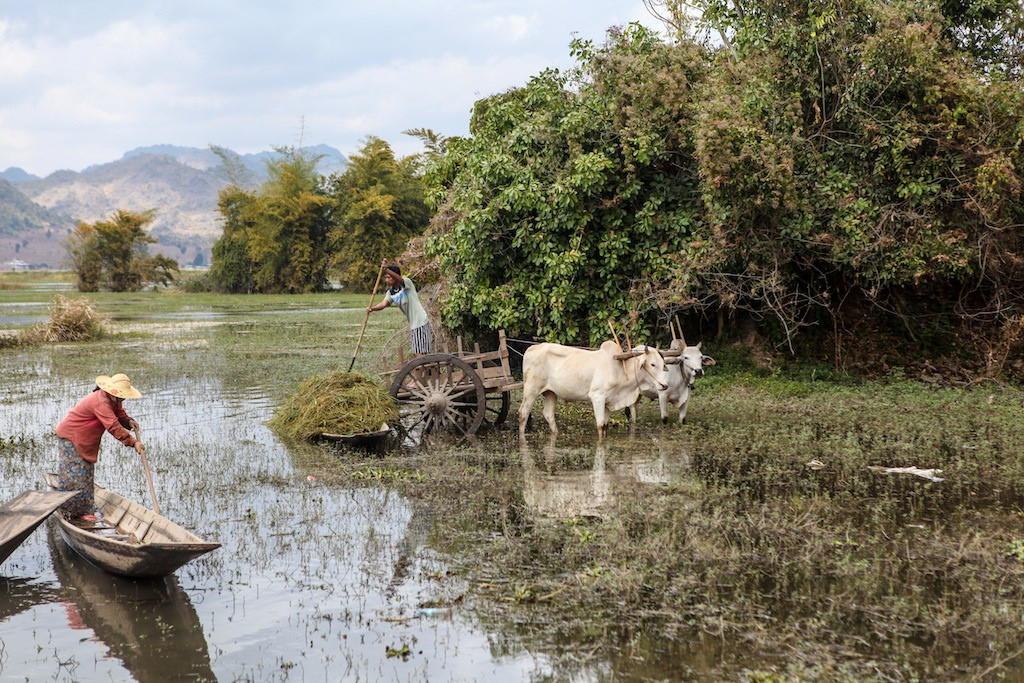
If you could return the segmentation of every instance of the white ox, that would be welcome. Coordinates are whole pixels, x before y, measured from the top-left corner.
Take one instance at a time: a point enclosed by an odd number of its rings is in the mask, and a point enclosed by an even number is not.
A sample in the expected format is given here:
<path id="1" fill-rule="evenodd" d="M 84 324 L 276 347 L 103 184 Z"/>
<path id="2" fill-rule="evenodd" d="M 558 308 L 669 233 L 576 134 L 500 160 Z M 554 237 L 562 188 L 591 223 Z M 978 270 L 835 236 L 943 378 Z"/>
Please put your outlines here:
<path id="1" fill-rule="evenodd" d="M 543 343 L 530 347 L 523 356 L 524 393 L 519 413 L 519 437 L 525 437 L 526 424 L 536 398 L 542 395 L 544 399 L 543 414 L 554 437 L 558 432 L 555 421 L 555 411 L 558 399 L 570 401 L 588 401 L 593 405 L 599 438 L 604 438 L 610 412 L 635 404 L 644 389 L 656 393 L 667 388 L 668 374 L 665 360 L 656 349 L 645 346 L 635 348 L 625 360 L 615 359 L 620 350 L 615 342 L 605 341 L 599 350 L 589 350 L 549 343 Z"/>
<path id="2" fill-rule="evenodd" d="M 667 389 L 660 391 L 656 391 L 646 388 L 641 388 L 641 396 L 658 400 L 663 424 L 668 422 L 668 404 L 672 402 L 678 409 L 678 422 L 683 425 L 686 416 L 690 394 L 696 380 L 704 374 L 703 366 L 714 365 L 716 361 L 711 357 L 703 354 L 701 350 L 702 341 L 695 346 L 686 346 L 685 340 L 673 339 L 670 345 L 670 351 L 679 351 L 678 357 L 669 357 Z M 630 411 L 631 425 L 636 426 L 637 404 Z"/>

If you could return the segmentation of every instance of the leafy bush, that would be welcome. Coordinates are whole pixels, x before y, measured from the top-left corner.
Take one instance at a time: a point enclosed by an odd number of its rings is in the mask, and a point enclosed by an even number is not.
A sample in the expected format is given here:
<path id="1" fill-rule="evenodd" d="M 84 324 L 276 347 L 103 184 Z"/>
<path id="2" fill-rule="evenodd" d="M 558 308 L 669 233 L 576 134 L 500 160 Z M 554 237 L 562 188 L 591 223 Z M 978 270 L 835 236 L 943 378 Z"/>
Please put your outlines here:
<path id="1" fill-rule="evenodd" d="M 744 314 L 778 331 L 778 341 L 792 346 L 811 326 L 826 329 L 839 340 L 867 308 L 880 318 L 898 321 L 907 337 L 918 339 L 918 326 L 929 326 L 934 339 L 953 339 L 953 324 L 1012 329 L 1024 306 L 1024 211 L 1021 201 L 1024 91 L 1020 86 L 1021 18 L 1014 2 L 970 3 L 978 12 L 951 4 L 903 3 L 862 0 L 825 2 L 743 2 L 743 13 L 725 1 L 707 0 L 703 27 L 721 34 L 728 47 L 711 48 L 683 35 L 670 44 L 637 25 L 611 32 L 604 46 L 574 40 L 575 70 L 541 72 L 524 86 L 477 102 L 468 138 L 449 138 L 448 153 L 427 174 L 429 196 L 438 210 L 428 247 L 451 291 L 442 316 L 451 328 L 504 327 L 514 334 L 593 344 L 607 336 L 607 318 L 625 320 L 633 339 L 656 340 L 668 317 Z M 987 40 L 1002 26 L 1004 41 Z M 1020 353 L 1020 335 L 1008 345 Z"/>

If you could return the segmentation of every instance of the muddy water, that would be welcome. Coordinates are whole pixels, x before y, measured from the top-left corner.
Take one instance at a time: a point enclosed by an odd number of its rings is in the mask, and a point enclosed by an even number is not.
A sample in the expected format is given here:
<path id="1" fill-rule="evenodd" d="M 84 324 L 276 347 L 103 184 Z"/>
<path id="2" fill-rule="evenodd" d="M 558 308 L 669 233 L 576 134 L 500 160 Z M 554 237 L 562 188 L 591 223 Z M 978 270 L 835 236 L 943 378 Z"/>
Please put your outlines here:
<path id="1" fill-rule="evenodd" d="M 145 397 L 127 406 L 141 424 L 162 513 L 206 539 L 220 541 L 224 547 L 189 564 L 165 580 L 139 582 L 108 576 L 67 550 L 59 536 L 42 527 L 0 567 L 0 680 L 432 680 L 531 679 L 566 673 L 549 655 L 551 647 L 532 647 L 528 626 L 483 622 L 474 617 L 464 583 L 448 575 L 448 562 L 429 547 L 432 515 L 418 504 L 379 486 L 326 487 L 298 451 L 287 448 L 263 424 L 276 406 L 274 391 L 260 386 L 238 387 L 232 376 L 218 377 L 215 358 L 199 347 L 180 376 L 142 387 Z M 12 444 L 0 450 L 0 500 L 8 500 L 24 489 L 40 487 L 42 473 L 53 466 L 56 442 L 51 430 L 73 404 L 92 388 L 91 382 L 63 371 L 62 355 L 76 352 L 68 345 L 48 355 L 0 357 L 0 437 Z M 599 515 L 620 486 L 661 485 L 686 474 L 686 458 L 657 453 L 657 447 L 640 449 L 646 456 L 631 458 L 632 448 L 612 442 L 608 448 L 537 446 L 519 452 L 524 474 L 524 499 L 538 517 Z M 144 473 L 135 452 L 104 436 L 96 481 L 134 500 L 150 504 Z M 574 677 L 597 678 L 633 666 L 594 653 L 571 669 Z M 492 437 L 494 449 L 508 449 L 508 433 Z"/>

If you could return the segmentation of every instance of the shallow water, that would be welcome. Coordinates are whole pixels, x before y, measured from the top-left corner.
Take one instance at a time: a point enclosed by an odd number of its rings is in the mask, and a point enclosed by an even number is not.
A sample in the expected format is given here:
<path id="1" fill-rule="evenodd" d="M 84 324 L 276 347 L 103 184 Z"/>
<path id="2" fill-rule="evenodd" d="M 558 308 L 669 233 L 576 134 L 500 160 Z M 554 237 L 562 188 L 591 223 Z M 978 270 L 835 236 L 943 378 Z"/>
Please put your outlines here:
<path id="1" fill-rule="evenodd" d="M 567 673 L 550 657 L 551 643 L 531 644 L 529 624 L 485 623 L 474 615 L 463 579 L 449 575 L 449 563 L 428 542 L 435 520 L 424 504 L 375 485 L 323 486 L 300 446 L 286 447 L 264 424 L 276 406 L 275 389 L 218 373 L 218 358 L 200 339 L 180 344 L 181 329 L 157 323 L 148 328 L 157 338 L 119 342 L 110 348 L 115 358 L 142 343 L 155 353 L 176 353 L 182 372 L 143 385 L 144 397 L 126 406 L 140 424 L 162 512 L 187 529 L 224 545 L 161 581 L 131 581 L 107 575 L 76 556 L 45 524 L 0 567 L 0 680 L 86 680 L 411 680 L 537 679 Z M 618 490 L 666 484 L 687 474 L 686 455 L 661 451 L 653 440 L 613 440 L 603 449 L 568 441 L 556 447 L 540 438 L 519 452 L 524 480 L 523 498 L 537 518 L 602 515 Z M 62 359 L 75 352 L 71 344 L 41 354 L 0 356 L 0 437 L 12 445 L 0 450 L 0 500 L 7 501 L 27 488 L 41 488 L 41 473 L 53 467 L 57 441 L 51 431 L 73 404 L 92 389 L 91 381 L 66 370 Z M 136 454 L 105 435 L 96 471 L 97 483 L 151 506 L 144 473 Z M 600 678 L 619 668 L 611 655 L 592 653 L 570 671 L 573 678 Z M 487 436 L 474 447 L 516 454 L 509 431 Z M 678 652 L 662 655 L 680 662 Z M 442 606 L 419 612 L 423 604 Z"/>

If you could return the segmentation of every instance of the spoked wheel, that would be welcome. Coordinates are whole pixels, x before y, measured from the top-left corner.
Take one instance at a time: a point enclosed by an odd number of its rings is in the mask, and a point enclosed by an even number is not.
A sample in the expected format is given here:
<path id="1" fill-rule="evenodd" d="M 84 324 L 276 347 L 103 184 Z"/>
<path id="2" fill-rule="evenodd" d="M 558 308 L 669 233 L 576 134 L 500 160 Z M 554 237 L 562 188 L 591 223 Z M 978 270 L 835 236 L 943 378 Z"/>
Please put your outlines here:
<path id="1" fill-rule="evenodd" d="M 509 392 L 506 391 L 494 394 L 489 394 L 486 399 L 486 405 L 485 420 L 488 425 L 495 426 L 503 424 L 506 420 L 509 412 L 510 402 Z"/>
<path id="2" fill-rule="evenodd" d="M 430 432 L 447 431 L 460 436 L 474 435 L 483 421 L 487 406 L 486 393 L 480 378 L 470 365 L 456 356 L 445 354 L 429 354 L 412 360 L 401 368 L 392 383 L 389 392 L 398 402 L 400 423 L 407 436 L 417 441 Z"/>

